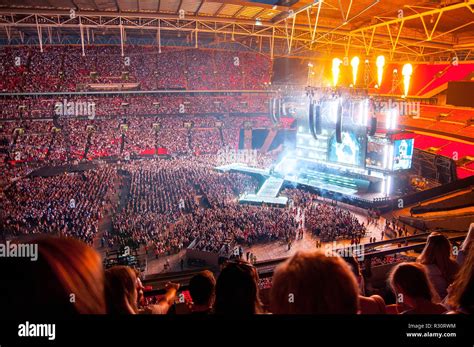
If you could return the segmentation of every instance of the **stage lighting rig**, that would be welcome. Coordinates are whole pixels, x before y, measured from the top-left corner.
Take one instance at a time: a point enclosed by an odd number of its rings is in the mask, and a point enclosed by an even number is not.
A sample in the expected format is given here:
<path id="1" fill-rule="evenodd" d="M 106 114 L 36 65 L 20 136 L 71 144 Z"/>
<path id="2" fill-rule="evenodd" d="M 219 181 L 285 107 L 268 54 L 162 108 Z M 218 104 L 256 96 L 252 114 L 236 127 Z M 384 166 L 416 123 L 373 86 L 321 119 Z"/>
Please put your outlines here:
<path id="1" fill-rule="evenodd" d="M 306 88 L 305 86 L 305 93 L 307 97 L 311 99 L 315 97 L 315 94 L 316 88 L 311 86 L 307 86 Z"/>

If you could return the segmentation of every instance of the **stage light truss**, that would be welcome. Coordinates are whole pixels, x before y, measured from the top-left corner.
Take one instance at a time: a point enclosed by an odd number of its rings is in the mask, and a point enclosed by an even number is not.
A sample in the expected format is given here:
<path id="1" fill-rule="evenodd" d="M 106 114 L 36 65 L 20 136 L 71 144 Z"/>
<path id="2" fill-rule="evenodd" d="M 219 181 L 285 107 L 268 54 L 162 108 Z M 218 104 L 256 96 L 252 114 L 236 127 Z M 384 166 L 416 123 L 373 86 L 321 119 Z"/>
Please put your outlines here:
<path id="1" fill-rule="evenodd" d="M 346 56 L 360 54 L 374 57 L 380 54 L 385 54 L 392 60 L 397 58 L 423 61 L 432 58 L 443 60 L 450 60 L 454 53 L 460 61 L 469 59 L 474 48 L 474 42 L 459 40 L 456 36 L 457 31 L 469 27 L 474 27 L 474 21 L 464 22 L 457 27 L 447 31 L 438 30 L 445 18 L 444 13 L 466 7 L 472 12 L 474 0 L 462 2 L 434 9 L 414 7 L 408 7 L 414 14 L 396 19 L 376 18 L 378 23 L 358 28 L 351 28 L 351 23 L 380 2 L 376 0 L 358 13 L 352 14 L 349 7 L 345 13 L 341 8 L 341 22 L 321 22 L 322 15 L 329 9 L 323 1 L 317 1 L 266 20 L 259 18 L 258 13 L 251 18 L 245 19 L 236 15 L 229 17 L 221 17 L 217 11 L 213 16 L 203 16 L 197 12 L 185 15 L 161 13 L 143 13 L 76 11 L 73 19 L 69 10 L 56 10 L 0 9 L 0 31 L 4 30 L 8 42 L 25 43 L 37 43 L 42 51 L 42 44 L 51 43 L 62 36 L 63 28 L 77 33 L 82 45 L 94 43 L 94 33 L 106 32 L 116 34 L 120 39 L 122 50 L 127 41 L 127 33 L 134 30 L 153 32 L 156 44 L 161 47 L 164 40 L 162 33 L 171 31 L 188 33 L 196 48 L 200 46 L 200 35 L 220 35 L 224 42 L 236 42 L 251 49 L 270 56 L 314 56 L 315 52 Z M 429 30 L 426 22 L 427 18 L 434 16 L 436 22 Z M 417 29 L 406 22 L 421 22 L 421 29 Z"/>
<path id="2" fill-rule="evenodd" d="M 355 29 L 350 32 L 349 37 L 362 35 L 367 54 L 373 49 L 374 37 L 382 35 L 388 40 L 390 54 L 389 56 L 392 61 L 395 54 L 403 47 L 411 50 L 421 56 L 438 55 L 445 53 L 449 53 L 454 54 L 458 51 L 463 52 L 459 55 L 455 55 L 462 60 L 467 60 L 474 48 L 474 43 L 471 36 L 467 37 L 467 42 L 459 42 L 459 38 L 453 35 L 459 30 L 470 27 L 474 31 L 474 15 L 469 21 L 460 21 L 460 25 L 454 27 L 449 30 L 438 30 L 440 24 L 443 20 L 443 14 L 453 11 L 465 8 L 474 14 L 474 0 L 467 0 L 442 7 L 435 8 L 406 5 L 404 9 L 410 10 L 415 13 L 404 17 L 403 14 L 396 18 L 389 18 L 375 17 L 378 23 Z M 411 26 L 421 24 L 422 30 L 414 30 L 407 27 L 405 23 L 410 23 Z M 449 42 L 443 38 L 451 38 L 456 43 L 444 48 L 442 46 Z M 425 53 L 426 48 L 434 47 L 438 45 L 438 49 L 431 53 Z M 406 40 L 401 39 L 411 33 L 412 42 L 407 44 Z M 428 28 L 427 21 L 427 17 L 430 20 L 431 28 Z M 435 46 L 427 45 L 432 42 Z"/>

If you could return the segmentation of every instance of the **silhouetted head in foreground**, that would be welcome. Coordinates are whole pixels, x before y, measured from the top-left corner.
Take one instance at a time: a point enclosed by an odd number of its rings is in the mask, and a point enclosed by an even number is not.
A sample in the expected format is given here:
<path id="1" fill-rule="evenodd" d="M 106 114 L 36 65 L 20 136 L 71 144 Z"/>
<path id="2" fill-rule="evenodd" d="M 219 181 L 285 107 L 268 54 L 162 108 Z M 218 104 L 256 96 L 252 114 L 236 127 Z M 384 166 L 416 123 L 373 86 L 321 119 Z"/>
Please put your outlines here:
<path id="1" fill-rule="evenodd" d="M 138 290 L 139 284 L 136 271 L 127 266 L 115 266 L 105 271 L 105 290 L 107 309 L 107 313 L 114 314 L 134 314 L 138 313 L 138 308 L 137 304 L 138 300 Z"/>
<path id="2" fill-rule="evenodd" d="M 37 260 L 24 257 L 12 257 L 3 259 L 7 265 L 2 272 L 2 282 L 0 296 L 6 303 L 2 306 L 9 314 L 16 315 L 34 314 L 39 315 L 103 314 L 107 311 L 104 298 L 104 274 L 100 256 L 97 252 L 84 243 L 76 239 L 51 237 L 47 236 L 30 241 L 27 245 L 31 247 L 37 247 Z"/>
<path id="3" fill-rule="evenodd" d="M 343 259 L 336 255 L 327 257 L 322 251 L 313 251 L 311 252 L 298 252 L 284 263 L 277 267 L 273 277 L 273 282 L 270 297 L 270 303 L 271 311 L 276 314 L 356 314 L 358 310 L 358 285 L 354 275 Z"/>
<path id="4" fill-rule="evenodd" d="M 262 306 L 259 298 L 258 281 L 258 275 L 256 269 L 249 263 L 242 261 L 234 261 L 226 264 L 220 274 L 217 281 L 216 288 L 215 314 L 244 315 L 262 313 Z"/>

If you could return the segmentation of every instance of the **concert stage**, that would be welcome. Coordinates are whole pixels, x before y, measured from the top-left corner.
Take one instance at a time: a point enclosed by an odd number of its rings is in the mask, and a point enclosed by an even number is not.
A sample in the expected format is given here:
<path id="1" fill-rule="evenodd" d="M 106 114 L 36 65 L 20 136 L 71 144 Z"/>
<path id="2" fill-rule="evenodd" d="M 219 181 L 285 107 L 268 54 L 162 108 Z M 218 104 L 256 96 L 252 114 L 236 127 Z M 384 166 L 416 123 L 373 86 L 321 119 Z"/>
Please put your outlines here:
<path id="1" fill-rule="evenodd" d="M 231 164 L 223 165 L 215 168 L 217 171 L 226 172 L 232 171 L 237 172 L 243 172 L 249 174 L 257 174 L 266 177 L 270 176 L 270 170 L 268 169 L 263 169 L 251 167 L 241 163 L 233 163 Z"/>
<path id="2" fill-rule="evenodd" d="M 216 170 L 224 172 L 229 171 L 252 175 L 259 175 L 264 181 L 257 193 L 243 193 L 238 201 L 242 203 L 259 204 L 265 204 L 281 206 L 285 206 L 288 201 L 287 197 L 279 196 L 280 190 L 285 186 L 294 186 L 298 185 L 307 187 L 317 191 L 319 194 L 336 197 L 344 197 L 348 199 L 363 199 L 367 201 L 374 201 L 385 196 L 377 191 L 380 187 L 381 180 L 365 177 L 355 178 L 348 175 L 338 174 L 332 171 L 325 171 L 320 167 L 311 167 L 303 160 L 285 158 L 272 169 L 263 169 L 251 167 L 243 164 L 231 164 L 215 168 Z"/>
<path id="3" fill-rule="evenodd" d="M 279 161 L 267 169 L 254 168 L 240 163 L 221 166 L 215 169 L 222 171 L 234 171 L 254 175 L 265 181 L 257 193 L 246 193 L 239 200 L 243 203 L 264 203 L 280 205 L 286 202 L 278 195 L 282 187 L 299 185 L 311 189 L 324 196 L 360 206 L 364 208 L 381 207 L 389 201 L 393 201 L 402 196 L 408 181 L 407 174 L 412 166 L 414 147 L 414 134 L 397 130 L 397 125 L 400 109 L 397 102 L 371 99 L 354 91 L 317 89 L 307 91 L 307 96 L 273 99 L 270 105 L 271 120 L 277 125 L 281 116 L 294 116 L 297 120 L 296 139 L 285 143 L 285 150 Z"/>

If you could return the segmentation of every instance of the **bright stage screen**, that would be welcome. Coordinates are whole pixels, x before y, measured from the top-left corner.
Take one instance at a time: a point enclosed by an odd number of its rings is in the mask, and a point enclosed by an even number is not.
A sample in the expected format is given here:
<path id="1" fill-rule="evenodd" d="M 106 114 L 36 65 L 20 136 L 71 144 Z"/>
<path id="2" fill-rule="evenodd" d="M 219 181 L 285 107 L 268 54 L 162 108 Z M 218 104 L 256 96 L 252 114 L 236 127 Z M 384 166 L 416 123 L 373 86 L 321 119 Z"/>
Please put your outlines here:
<path id="1" fill-rule="evenodd" d="M 387 143 L 371 142 L 369 141 L 367 145 L 366 168 L 384 169 L 384 150 L 388 145 Z"/>
<path id="2" fill-rule="evenodd" d="M 401 170 L 410 169 L 412 164 L 413 151 L 414 147 L 414 139 L 404 139 L 402 140 L 395 140 L 394 145 L 393 170 Z"/>
<path id="3" fill-rule="evenodd" d="M 365 135 L 360 134 L 350 131 L 343 131 L 341 134 L 342 142 L 338 143 L 336 139 L 336 135 L 335 131 L 329 140 L 328 151 L 328 161 L 344 165 L 348 165 L 360 167 L 363 167 L 365 163 L 365 145 L 366 147 Z"/>

